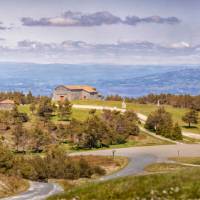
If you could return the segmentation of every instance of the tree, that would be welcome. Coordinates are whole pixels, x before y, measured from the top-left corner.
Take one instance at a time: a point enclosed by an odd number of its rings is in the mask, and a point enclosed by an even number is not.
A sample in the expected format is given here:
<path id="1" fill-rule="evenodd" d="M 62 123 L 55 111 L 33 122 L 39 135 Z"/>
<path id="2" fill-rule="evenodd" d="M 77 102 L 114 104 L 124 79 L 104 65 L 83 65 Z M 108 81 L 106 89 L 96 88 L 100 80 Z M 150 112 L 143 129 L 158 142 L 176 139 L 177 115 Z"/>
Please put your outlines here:
<path id="1" fill-rule="evenodd" d="M 173 139 L 171 133 L 172 135 L 173 129 L 173 123 L 172 118 L 170 113 L 166 112 L 164 108 L 162 107 L 157 110 L 149 115 L 145 124 L 145 128 L 150 129 L 148 130 L 155 131 L 156 133 L 156 134 Z"/>
<path id="2" fill-rule="evenodd" d="M 18 110 L 17 106 L 15 105 L 11 112 L 12 120 L 14 124 L 15 124 L 19 122 L 27 122 L 29 119 L 27 114 L 25 113 L 20 113 Z"/>
<path id="3" fill-rule="evenodd" d="M 15 148 L 16 146 L 16 151 L 20 152 L 19 151 L 21 146 L 21 148 L 24 152 L 26 141 L 27 143 L 26 139 L 26 135 L 25 131 L 22 126 L 22 123 L 18 122 L 20 123 L 17 123 L 17 125 L 15 125 L 12 131 L 12 133 L 14 137 L 13 140 L 14 138 Z"/>
<path id="4" fill-rule="evenodd" d="M 44 121 L 48 121 L 52 115 L 52 114 L 54 111 L 54 105 L 52 105 L 51 100 L 50 98 L 46 97 L 42 97 L 39 102 L 37 113 L 38 116 Z"/>
<path id="5" fill-rule="evenodd" d="M 32 150 L 36 152 L 40 152 L 44 150 L 44 147 L 52 143 L 52 139 L 50 134 L 47 131 L 43 130 L 39 127 L 35 127 L 31 133 L 31 144 Z"/>
<path id="6" fill-rule="evenodd" d="M 13 166 L 13 155 L 11 151 L 6 148 L 5 145 L 4 147 L 2 143 L 0 143 L 0 173 L 8 173 L 10 169 L 11 170 Z"/>
<path id="7" fill-rule="evenodd" d="M 58 104 L 58 114 L 61 120 L 64 121 L 64 120 L 69 121 L 72 113 L 72 104 L 66 99 L 63 103 L 61 100 Z"/>
<path id="8" fill-rule="evenodd" d="M 191 124 L 197 124 L 198 122 L 198 112 L 194 110 L 192 110 L 188 112 L 182 117 L 182 120 L 186 123 L 188 123 L 188 127 L 191 127 Z"/>
<path id="9" fill-rule="evenodd" d="M 33 103 L 34 99 L 34 97 L 31 92 L 32 91 L 29 91 L 26 97 L 26 103 L 29 104 Z"/>
<path id="10" fill-rule="evenodd" d="M 103 146 L 108 146 L 110 143 L 110 132 L 109 128 L 105 122 L 104 122 L 98 117 L 94 115 L 93 117 L 88 118 L 88 119 L 85 123 L 85 129 L 78 141 L 79 141 L 77 145 L 81 148 L 99 148 Z"/>
<path id="11" fill-rule="evenodd" d="M 30 110 L 32 114 L 33 114 L 36 109 L 36 103 L 34 102 L 33 101 L 30 105 Z"/>
<path id="12" fill-rule="evenodd" d="M 181 128 L 178 123 L 175 123 L 174 128 L 173 126 L 172 137 L 174 140 L 182 140 L 183 139 L 182 134 L 182 132 Z"/>

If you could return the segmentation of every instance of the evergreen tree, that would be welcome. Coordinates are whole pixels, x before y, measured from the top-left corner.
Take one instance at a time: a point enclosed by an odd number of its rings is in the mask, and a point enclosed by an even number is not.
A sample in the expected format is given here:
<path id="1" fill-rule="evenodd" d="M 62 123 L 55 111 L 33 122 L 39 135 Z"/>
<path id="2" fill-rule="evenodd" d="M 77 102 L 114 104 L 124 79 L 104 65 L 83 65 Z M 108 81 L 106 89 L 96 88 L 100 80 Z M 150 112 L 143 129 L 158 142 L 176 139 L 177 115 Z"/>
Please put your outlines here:
<path id="1" fill-rule="evenodd" d="M 37 111 L 37 115 L 44 121 L 48 121 L 51 117 L 54 111 L 54 106 L 51 102 L 51 99 L 47 97 L 42 97 L 39 102 L 39 103 Z"/>
<path id="2" fill-rule="evenodd" d="M 182 131 L 181 128 L 178 123 L 175 123 L 174 127 L 173 128 L 172 134 L 172 138 L 176 140 L 182 140 L 183 139 L 182 135 Z"/>
<path id="3" fill-rule="evenodd" d="M 66 98 L 66 100 L 62 102 L 61 100 L 58 104 L 58 114 L 61 120 L 64 121 L 64 120 L 69 121 L 71 117 L 72 111 L 72 105 Z"/>
<path id="4" fill-rule="evenodd" d="M 192 110 L 188 112 L 182 117 L 182 120 L 186 123 L 188 123 L 188 127 L 191 127 L 191 124 L 197 124 L 198 122 L 198 112 L 196 110 Z"/>
<path id="5" fill-rule="evenodd" d="M 29 91 L 26 97 L 26 103 L 29 104 L 33 103 L 34 99 L 34 97 L 31 92 L 32 91 Z"/>
<path id="6" fill-rule="evenodd" d="M 1 143 L 0 144 L 0 173 L 9 173 L 9 172 L 13 167 L 13 156 L 12 152 Z"/>

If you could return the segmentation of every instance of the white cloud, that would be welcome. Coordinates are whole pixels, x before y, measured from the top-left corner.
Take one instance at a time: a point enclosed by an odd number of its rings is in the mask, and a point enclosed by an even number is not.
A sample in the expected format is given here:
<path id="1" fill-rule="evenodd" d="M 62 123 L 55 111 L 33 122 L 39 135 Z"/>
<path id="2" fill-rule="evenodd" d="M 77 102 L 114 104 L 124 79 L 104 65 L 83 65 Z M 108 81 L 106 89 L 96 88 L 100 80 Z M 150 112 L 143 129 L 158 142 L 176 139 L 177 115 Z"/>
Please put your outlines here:
<path id="1" fill-rule="evenodd" d="M 82 41 L 64 41 L 61 43 L 44 43 L 37 41 L 33 41 L 25 40 L 19 42 L 14 48 L 4 47 L 0 47 L 0 51 L 2 58 L 16 60 L 23 62 L 44 62 L 79 63 L 86 63 L 90 62 L 95 63 L 108 63 L 129 64 L 133 64 L 137 63 L 144 64 L 152 64 L 161 62 L 162 64 L 173 63 L 199 63 L 200 52 L 198 50 L 200 46 L 191 46 L 184 42 L 178 43 L 179 45 L 166 46 L 146 41 L 120 41 L 116 43 L 99 44 L 95 44 L 89 43 Z"/>
<path id="2" fill-rule="evenodd" d="M 186 42 L 183 41 L 181 42 L 171 44 L 171 47 L 174 48 L 189 48 L 190 46 L 190 44 Z"/>

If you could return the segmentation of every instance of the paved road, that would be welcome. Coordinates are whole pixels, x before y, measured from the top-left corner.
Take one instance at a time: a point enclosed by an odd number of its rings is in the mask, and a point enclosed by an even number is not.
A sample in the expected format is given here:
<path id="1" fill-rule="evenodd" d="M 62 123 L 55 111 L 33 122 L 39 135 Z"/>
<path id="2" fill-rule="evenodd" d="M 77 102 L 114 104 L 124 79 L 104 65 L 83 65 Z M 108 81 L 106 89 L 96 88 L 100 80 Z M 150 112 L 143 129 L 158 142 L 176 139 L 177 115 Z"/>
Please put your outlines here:
<path id="1" fill-rule="evenodd" d="M 139 147 L 135 147 L 116 149 L 115 155 L 118 156 L 124 156 L 129 158 L 129 163 L 125 168 L 118 172 L 114 174 L 101 178 L 101 180 L 106 180 L 115 178 L 125 176 L 143 173 L 144 171 L 145 166 L 146 166 L 153 163 L 167 161 L 168 157 L 185 156 L 189 157 L 200 156 L 200 144 L 175 144 L 171 145 L 167 145 L 151 146 Z M 98 150 L 100 151 L 86 152 L 78 153 L 74 153 L 71 155 L 112 155 L 112 150 Z"/>
<path id="2" fill-rule="evenodd" d="M 188 157 L 196 156 L 200 156 L 200 144 L 175 144 L 171 145 L 148 146 L 142 147 L 132 147 L 128 148 L 116 149 L 115 156 L 124 156 L 129 158 L 129 164 L 125 168 L 118 172 L 101 178 L 100 181 L 103 181 L 120 177 L 137 174 L 143 173 L 146 166 L 152 163 L 161 162 L 166 161 L 168 157 L 178 156 L 190 156 Z M 28 191 L 17 196 L 3 199 L 4 200 L 42 200 L 51 195 L 61 192 L 62 190 L 58 185 L 50 183 L 39 183 L 33 182 L 29 190 Z M 73 155 L 112 155 L 112 149 L 108 150 L 104 150 L 85 152 L 81 152 L 70 154 Z"/>
<path id="3" fill-rule="evenodd" d="M 50 196 L 54 194 L 56 194 L 62 192 L 63 190 L 59 185 L 52 183 L 46 183 L 33 182 L 29 183 L 31 184 L 30 188 L 25 192 L 18 195 L 11 197 L 1 199 L 4 200 L 41 200 L 45 199 Z"/>
<path id="4" fill-rule="evenodd" d="M 186 156 L 190 157 L 195 156 L 200 156 L 200 144 L 189 144 L 175 143 L 177 144 L 169 145 L 150 146 L 142 147 L 133 147 L 127 148 L 117 149 L 115 153 L 116 156 L 123 156 L 128 157 L 129 161 L 128 165 L 123 169 L 115 173 L 101 178 L 100 181 L 103 181 L 120 177 L 137 174 L 143 173 L 146 166 L 152 163 L 167 161 L 167 157 L 180 156 Z M 30 187 L 28 191 L 14 197 L 5 198 L 2 200 L 42 200 L 46 198 L 51 195 L 61 192 L 63 189 L 56 184 L 50 183 L 42 183 L 32 182 Z M 73 155 L 112 155 L 112 150 L 100 150 L 98 151 L 82 152 L 70 154 Z M 97 109 L 100 107 L 93 106 L 89 106 L 88 109 Z M 118 110 L 124 112 L 123 109 L 112 108 L 112 110 Z M 145 119 L 146 115 L 142 117 L 142 114 L 139 114 L 139 117 Z M 106 109 L 110 107 L 101 107 L 101 109 Z M 78 104 L 77 108 L 81 108 Z M 85 107 L 80 106 L 84 109 Z"/>

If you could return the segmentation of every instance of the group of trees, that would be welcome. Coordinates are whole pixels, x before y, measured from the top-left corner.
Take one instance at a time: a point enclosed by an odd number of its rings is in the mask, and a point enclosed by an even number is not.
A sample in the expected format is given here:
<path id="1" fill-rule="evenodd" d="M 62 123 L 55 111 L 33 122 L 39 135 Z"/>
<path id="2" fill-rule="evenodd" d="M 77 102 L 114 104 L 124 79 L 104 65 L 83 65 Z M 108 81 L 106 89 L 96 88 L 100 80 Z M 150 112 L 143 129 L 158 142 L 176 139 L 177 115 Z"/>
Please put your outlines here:
<path id="1" fill-rule="evenodd" d="M 12 100 L 17 104 L 19 105 L 20 104 L 29 104 L 33 102 L 33 101 L 37 101 L 40 97 L 37 97 L 33 96 L 31 92 L 30 91 L 25 95 L 24 93 L 15 91 L 16 92 L 0 92 L 0 101 L 7 99 L 11 99 Z"/>
<path id="2" fill-rule="evenodd" d="M 145 124 L 145 128 L 149 129 L 149 130 L 153 131 L 157 134 L 174 140 L 181 140 L 182 138 L 182 134 L 180 126 L 176 122 L 174 125 L 171 114 L 166 111 L 164 111 L 166 110 L 162 107 L 157 110 L 153 112 L 149 115 Z"/>
<path id="3" fill-rule="evenodd" d="M 126 97 L 122 98 L 122 97 L 118 95 L 114 95 L 108 96 L 107 95 L 106 100 L 121 101 L 125 98 L 126 102 L 135 102 L 143 104 L 149 104 L 147 103 L 156 104 L 158 103 L 158 100 L 161 105 L 170 105 L 176 107 L 183 108 L 187 108 L 192 109 L 198 111 L 200 111 L 200 95 L 196 96 L 187 95 L 183 95 L 165 94 L 149 94 L 149 95 L 141 97 L 135 98 Z"/>
<path id="4" fill-rule="evenodd" d="M 68 179 L 89 178 L 95 174 L 101 175 L 105 175 L 105 170 L 98 166 L 91 166 L 87 161 L 82 158 L 78 160 L 70 157 L 66 155 L 66 154 L 62 149 L 58 147 L 54 147 L 49 150 L 44 157 L 38 156 L 28 157 L 18 156 L 14 156 L 14 154 L 4 146 L 0 142 L 0 173 L 7 175 L 14 175 L 31 180 L 40 181 L 45 181 L 51 178 L 64 178 Z"/>
<path id="5" fill-rule="evenodd" d="M 123 114 L 119 112 L 113 111 L 104 110 L 101 115 L 96 115 L 95 112 L 92 112 L 87 120 L 81 123 L 76 120 L 72 120 L 70 124 L 68 125 L 67 130 L 67 136 L 71 136 L 71 140 L 77 148 L 88 148 L 86 149 L 95 148 L 99 148 L 104 146 L 108 146 L 114 144 L 121 144 L 127 142 L 129 136 L 133 135 L 135 136 L 139 134 L 138 119 L 134 112 L 126 112 Z"/>

